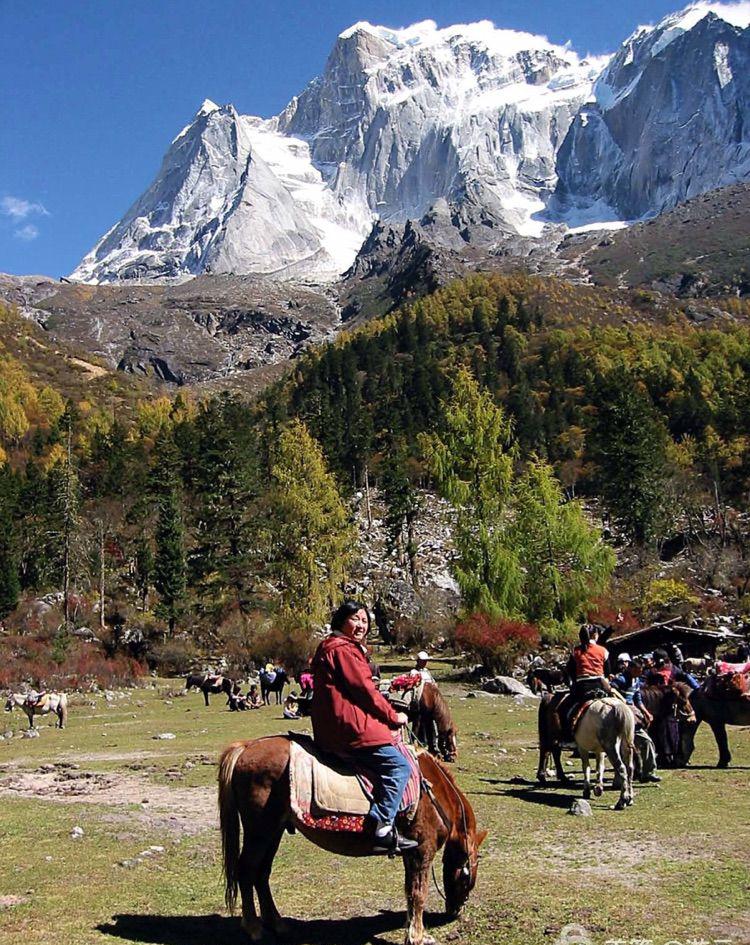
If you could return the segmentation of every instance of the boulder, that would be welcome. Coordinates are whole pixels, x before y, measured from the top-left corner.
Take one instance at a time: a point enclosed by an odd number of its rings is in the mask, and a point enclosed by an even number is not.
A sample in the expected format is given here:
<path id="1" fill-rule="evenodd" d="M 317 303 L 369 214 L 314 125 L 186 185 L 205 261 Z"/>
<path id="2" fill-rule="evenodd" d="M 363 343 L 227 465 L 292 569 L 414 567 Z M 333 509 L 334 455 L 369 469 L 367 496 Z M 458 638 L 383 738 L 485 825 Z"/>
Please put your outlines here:
<path id="1" fill-rule="evenodd" d="M 585 817 L 592 816 L 592 809 L 588 801 L 581 799 L 575 799 L 568 811 L 569 814 L 575 816 L 581 816 Z"/>
<path id="2" fill-rule="evenodd" d="M 500 675 L 483 682 L 483 691 L 493 694 L 533 697 L 533 694 L 526 685 L 510 676 Z"/>

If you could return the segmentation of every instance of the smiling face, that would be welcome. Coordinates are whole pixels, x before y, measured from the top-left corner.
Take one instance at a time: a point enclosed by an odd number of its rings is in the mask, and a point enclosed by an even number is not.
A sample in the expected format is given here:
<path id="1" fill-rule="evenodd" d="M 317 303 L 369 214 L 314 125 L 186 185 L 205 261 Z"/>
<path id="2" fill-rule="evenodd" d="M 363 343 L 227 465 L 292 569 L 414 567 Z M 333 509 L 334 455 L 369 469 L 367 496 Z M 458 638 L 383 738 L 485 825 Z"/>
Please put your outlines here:
<path id="1" fill-rule="evenodd" d="M 368 635 L 369 625 L 368 615 L 364 609 L 360 609 L 354 614 L 348 617 L 342 625 L 341 632 L 348 637 L 358 643 L 364 643 Z"/>

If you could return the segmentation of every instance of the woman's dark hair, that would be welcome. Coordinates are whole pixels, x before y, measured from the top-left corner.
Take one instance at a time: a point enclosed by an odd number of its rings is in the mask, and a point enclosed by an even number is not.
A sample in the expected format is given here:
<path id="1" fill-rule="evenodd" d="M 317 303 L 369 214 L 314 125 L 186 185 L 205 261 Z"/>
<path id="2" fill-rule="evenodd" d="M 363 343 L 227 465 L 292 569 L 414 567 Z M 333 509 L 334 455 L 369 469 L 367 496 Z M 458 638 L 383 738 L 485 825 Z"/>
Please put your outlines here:
<path id="1" fill-rule="evenodd" d="M 598 628 L 591 624 L 585 624 L 580 627 L 579 636 L 580 643 L 583 650 L 587 649 L 591 642 L 592 638 L 598 635 Z"/>
<path id="2" fill-rule="evenodd" d="M 331 618 L 331 632 L 340 632 L 347 619 L 363 609 L 367 616 L 368 630 L 368 634 L 371 628 L 371 623 L 370 614 L 368 608 L 361 602 L 349 599 L 344 601 L 334 612 Z"/>

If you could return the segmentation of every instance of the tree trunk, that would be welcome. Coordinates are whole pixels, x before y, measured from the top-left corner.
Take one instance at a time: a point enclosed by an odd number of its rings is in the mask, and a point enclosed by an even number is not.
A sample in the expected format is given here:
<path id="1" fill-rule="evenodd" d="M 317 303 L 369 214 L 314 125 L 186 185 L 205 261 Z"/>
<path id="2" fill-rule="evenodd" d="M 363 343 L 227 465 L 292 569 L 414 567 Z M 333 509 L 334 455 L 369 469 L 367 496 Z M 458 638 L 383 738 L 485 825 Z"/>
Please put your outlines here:
<path id="1" fill-rule="evenodd" d="M 105 630 L 105 561 L 104 524 L 103 520 L 99 520 L 99 554 L 100 558 L 99 585 L 99 625 L 101 630 Z"/>
<path id="2" fill-rule="evenodd" d="M 69 418 L 67 436 L 67 455 L 65 479 L 64 516 L 63 538 L 64 540 L 63 557 L 63 603 L 65 632 L 68 633 L 70 629 L 70 609 L 69 594 L 70 588 L 71 552 L 72 512 L 72 423 Z"/>

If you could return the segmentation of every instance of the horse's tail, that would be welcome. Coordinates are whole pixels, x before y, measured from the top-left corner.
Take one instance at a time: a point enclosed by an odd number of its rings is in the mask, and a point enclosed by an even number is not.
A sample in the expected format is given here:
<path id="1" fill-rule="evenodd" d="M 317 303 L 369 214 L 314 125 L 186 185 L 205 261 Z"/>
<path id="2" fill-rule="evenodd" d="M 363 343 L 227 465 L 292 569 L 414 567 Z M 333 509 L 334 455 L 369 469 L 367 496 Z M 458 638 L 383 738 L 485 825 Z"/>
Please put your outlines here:
<path id="1" fill-rule="evenodd" d="M 58 714 L 60 726 L 61 729 L 65 727 L 67 723 L 68 714 L 67 703 L 67 695 L 63 692 L 60 696 L 58 710 Z"/>
<path id="2" fill-rule="evenodd" d="M 220 759 L 218 780 L 219 784 L 219 794 L 218 798 L 222 841 L 223 870 L 225 882 L 225 900 L 230 913 L 234 911 L 239 889 L 240 825 L 239 812 L 232 784 L 232 779 L 236 764 L 245 749 L 245 742 L 235 742 L 228 746 L 222 754 Z"/>

